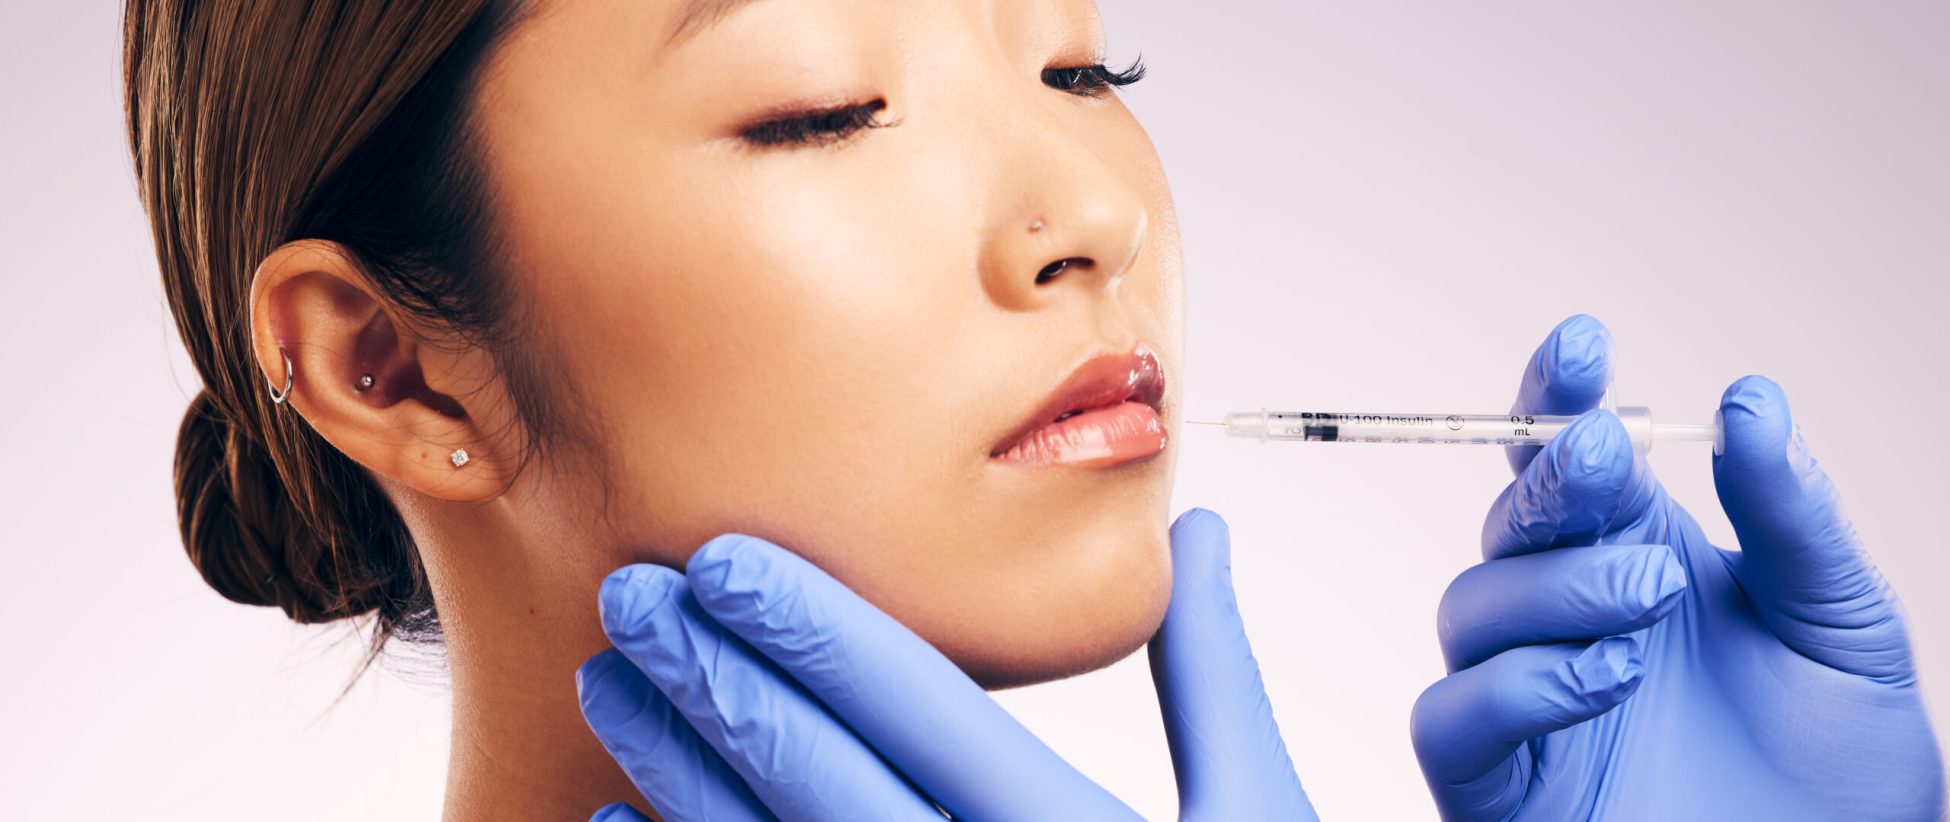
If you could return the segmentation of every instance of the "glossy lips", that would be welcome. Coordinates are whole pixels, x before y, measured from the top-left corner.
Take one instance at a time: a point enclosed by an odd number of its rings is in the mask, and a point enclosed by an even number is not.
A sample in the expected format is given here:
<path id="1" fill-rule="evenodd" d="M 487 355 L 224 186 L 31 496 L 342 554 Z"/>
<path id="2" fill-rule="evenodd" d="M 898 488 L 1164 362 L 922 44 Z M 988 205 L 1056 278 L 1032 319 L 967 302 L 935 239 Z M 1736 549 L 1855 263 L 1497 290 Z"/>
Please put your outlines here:
<path id="1" fill-rule="evenodd" d="M 1044 404 L 990 453 L 993 459 L 1025 465 L 1065 464 L 1086 467 L 1101 467 L 1143 459 L 1163 451 L 1167 436 L 1160 418 L 1160 404 L 1166 384 L 1154 352 L 1141 342 L 1129 353 L 1100 355 L 1083 362 L 1049 397 Z"/>

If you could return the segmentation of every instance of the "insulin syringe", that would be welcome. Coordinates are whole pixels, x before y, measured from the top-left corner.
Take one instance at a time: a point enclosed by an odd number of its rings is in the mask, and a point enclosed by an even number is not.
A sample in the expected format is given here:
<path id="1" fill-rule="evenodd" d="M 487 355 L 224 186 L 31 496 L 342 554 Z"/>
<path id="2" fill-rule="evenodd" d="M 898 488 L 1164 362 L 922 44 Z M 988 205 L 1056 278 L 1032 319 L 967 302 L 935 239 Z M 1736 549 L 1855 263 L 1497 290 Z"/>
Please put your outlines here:
<path id="1" fill-rule="evenodd" d="M 1380 443 L 1474 444 L 1514 446 L 1545 444 L 1578 418 L 1564 415 L 1419 413 L 1413 414 L 1326 412 L 1279 412 L 1262 410 L 1227 413 L 1223 422 L 1191 421 L 1195 424 L 1221 426 L 1229 436 L 1261 440 Z M 1608 406 L 1623 424 L 1635 447 L 1646 451 L 1654 441 L 1679 441 L 1720 442 L 1721 430 L 1719 423 L 1695 424 L 1654 423 L 1650 410 L 1641 406 Z"/>

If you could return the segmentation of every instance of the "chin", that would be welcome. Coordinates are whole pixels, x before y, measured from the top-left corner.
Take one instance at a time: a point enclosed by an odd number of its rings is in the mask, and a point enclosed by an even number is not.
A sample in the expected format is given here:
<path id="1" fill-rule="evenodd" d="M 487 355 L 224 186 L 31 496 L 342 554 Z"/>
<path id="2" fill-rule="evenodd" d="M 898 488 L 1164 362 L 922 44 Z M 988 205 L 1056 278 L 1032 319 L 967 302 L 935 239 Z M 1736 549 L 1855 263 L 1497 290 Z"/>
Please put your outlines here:
<path id="1" fill-rule="evenodd" d="M 1095 558 L 1082 551 L 1073 573 L 1051 580 L 1047 566 L 1035 568 L 1044 576 L 1017 580 L 1008 591 L 981 604 L 980 631 L 966 624 L 928 638 L 984 689 L 995 690 L 1035 684 L 1075 676 L 1109 666 L 1143 647 L 1161 626 L 1171 594 L 1171 566 L 1168 531 L 1161 527 L 1140 536 L 1120 535 Z"/>

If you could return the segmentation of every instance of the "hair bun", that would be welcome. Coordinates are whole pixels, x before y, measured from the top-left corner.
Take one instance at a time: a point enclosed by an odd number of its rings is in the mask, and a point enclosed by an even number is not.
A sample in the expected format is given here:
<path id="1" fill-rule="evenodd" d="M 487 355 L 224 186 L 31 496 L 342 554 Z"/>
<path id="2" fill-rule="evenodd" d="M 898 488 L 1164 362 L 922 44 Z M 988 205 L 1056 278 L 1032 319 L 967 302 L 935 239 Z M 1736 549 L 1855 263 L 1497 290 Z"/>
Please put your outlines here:
<path id="1" fill-rule="evenodd" d="M 187 554 L 206 582 L 226 598 L 243 604 L 279 607 L 294 620 L 306 623 L 327 621 L 350 615 L 327 606 L 287 571 L 292 550 L 304 551 L 306 531 L 264 449 L 237 435 L 207 389 L 192 402 L 179 429 L 175 468 L 179 526 Z"/>

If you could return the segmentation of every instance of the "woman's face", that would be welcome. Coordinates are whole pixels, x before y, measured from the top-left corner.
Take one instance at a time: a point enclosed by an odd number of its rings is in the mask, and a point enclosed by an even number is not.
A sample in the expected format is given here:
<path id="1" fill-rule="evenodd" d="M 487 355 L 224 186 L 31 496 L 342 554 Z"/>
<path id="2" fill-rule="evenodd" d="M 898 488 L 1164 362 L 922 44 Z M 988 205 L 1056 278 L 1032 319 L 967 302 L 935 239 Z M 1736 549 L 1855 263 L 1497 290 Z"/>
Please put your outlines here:
<path id="1" fill-rule="evenodd" d="M 1155 630 L 1170 592 L 1167 517 L 1182 345 L 1182 277 L 1174 214 L 1154 147 L 1112 90 L 1064 68 L 1092 67 L 1108 58 L 1097 11 L 1089 0 L 893 3 L 838 0 L 568 0 L 546 3 L 503 44 L 484 82 L 479 119 L 510 268 L 576 393 L 602 426 L 614 551 L 590 559 L 592 569 L 645 560 L 679 566 L 707 538 L 730 530 L 764 537 L 799 552 L 914 629 L 986 685 L 1016 684 L 1078 672 L 1127 655 Z M 1095 408 L 1013 446 L 1022 430 L 1078 408 Z"/>

